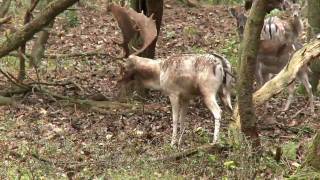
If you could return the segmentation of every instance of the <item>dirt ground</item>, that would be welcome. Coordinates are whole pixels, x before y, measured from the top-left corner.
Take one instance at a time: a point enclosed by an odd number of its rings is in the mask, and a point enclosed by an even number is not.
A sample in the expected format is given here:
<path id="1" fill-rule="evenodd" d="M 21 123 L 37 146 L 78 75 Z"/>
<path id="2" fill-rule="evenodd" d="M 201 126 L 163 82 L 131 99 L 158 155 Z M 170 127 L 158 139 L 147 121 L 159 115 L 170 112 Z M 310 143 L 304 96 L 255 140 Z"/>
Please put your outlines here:
<path id="1" fill-rule="evenodd" d="M 282 112 L 281 108 L 285 102 L 287 94 L 283 93 L 271 99 L 268 107 L 258 107 L 256 112 L 259 120 L 258 125 L 263 146 L 266 152 L 259 165 L 246 157 L 246 146 L 217 155 L 205 153 L 176 162 L 153 162 L 152 159 L 162 157 L 186 149 L 205 144 L 211 141 L 213 118 L 200 99 L 195 99 L 188 108 L 187 127 L 182 146 L 178 150 L 169 146 L 171 131 L 171 109 L 167 97 L 156 91 L 149 91 L 147 96 L 139 99 L 145 106 L 154 107 L 154 111 L 136 111 L 124 113 L 112 110 L 104 113 L 98 113 L 41 93 L 31 92 L 15 97 L 19 99 L 17 105 L 0 107 L 0 157 L 0 177 L 12 179 L 19 176 L 27 179 L 31 177 L 62 179 L 72 178 L 77 179 L 124 179 L 129 178 L 138 179 L 161 178 L 165 179 L 202 177 L 206 179 L 236 178 L 247 177 L 245 173 L 251 174 L 253 169 L 258 169 L 258 176 L 265 179 L 292 175 L 303 160 L 307 144 L 319 126 L 319 97 L 315 100 L 317 116 L 313 117 L 309 114 L 307 98 L 299 86 L 294 101 L 289 111 Z M 40 71 L 41 81 L 52 83 L 74 82 L 68 85 L 47 87 L 53 92 L 66 96 L 88 99 L 101 94 L 108 100 L 114 100 L 118 93 L 117 81 L 119 72 L 118 60 L 113 57 L 121 55 L 122 51 L 113 41 L 121 41 L 121 33 L 112 15 L 105 11 L 104 5 L 88 4 L 79 7 L 78 26 L 66 28 L 66 19 L 63 15 L 58 18 L 48 43 L 47 54 L 68 54 L 100 50 L 105 55 L 70 58 L 46 58 Z M 166 0 L 162 26 L 156 52 L 159 58 L 182 53 L 207 53 L 218 52 L 229 58 L 232 64 L 236 64 L 238 42 L 234 20 L 228 11 L 229 6 L 220 5 L 197 8 L 189 8 L 177 1 Z M 224 111 L 222 125 L 222 144 L 226 144 L 231 113 Z M 1 62 L 1 66 L 10 71 L 17 69 L 16 59 L 7 57 Z M 272 159 L 272 152 L 279 146 L 283 148 L 285 154 L 279 164 Z M 6 89 L 9 83 L 2 75 L 0 81 L 0 90 Z M 28 82 L 36 78 L 34 70 L 30 68 Z"/>

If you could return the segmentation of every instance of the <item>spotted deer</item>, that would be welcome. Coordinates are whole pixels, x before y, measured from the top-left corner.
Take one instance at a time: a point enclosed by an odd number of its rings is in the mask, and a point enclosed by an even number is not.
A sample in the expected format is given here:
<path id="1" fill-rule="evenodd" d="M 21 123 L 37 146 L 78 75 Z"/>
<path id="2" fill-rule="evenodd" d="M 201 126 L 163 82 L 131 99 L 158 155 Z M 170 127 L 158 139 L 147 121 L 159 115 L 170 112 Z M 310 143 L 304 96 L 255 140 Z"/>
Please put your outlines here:
<path id="1" fill-rule="evenodd" d="M 296 40 L 298 34 L 297 31 L 287 28 L 283 34 L 285 35 L 283 39 L 280 38 L 280 34 L 273 33 L 271 37 L 278 37 L 276 38 L 265 38 L 260 41 L 260 45 L 258 50 L 256 62 L 256 80 L 259 88 L 266 82 L 270 80 L 270 76 L 278 73 L 282 70 L 291 58 L 294 52 L 302 47 L 302 44 Z M 297 75 L 297 79 L 303 84 L 308 94 L 309 98 L 310 107 L 312 114 L 314 111 L 314 105 L 313 103 L 314 99 L 311 86 L 309 82 L 308 73 L 310 71 L 307 65 L 300 69 Z M 243 13 L 240 13 L 234 9 L 231 9 L 231 13 L 236 19 L 237 23 L 237 27 L 240 39 L 242 39 L 243 35 L 244 28 L 247 18 Z M 288 110 L 293 99 L 294 89 L 294 85 L 292 82 L 288 87 L 289 96 L 285 105 L 283 109 L 284 111 Z M 268 26 L 265 25 L 264 28 Z M 286 38 L 291 37 L 288 39 Z M 280 29 L 277 30 L 280 31 Z"/>
<path id="2" fill-rule="evenodd" d="M 283 42 L 287 42 L 293 44 L 296 42 L 303 29 L 303 24 L 301 18 L 301 7 L 298 3 L 294 3 L 289 5 L 288 13 L 290 13 L 290 18 L 287 20 L 283 20 L 276 16 L 266 18 L 264 24 L 261 34 L 261 39 L 264 40 L 274 40 Z"/>
<path id="3" fill-rule="evenodd" d="M 194 54 L 187 54 L 183 55 L 177 55 L 161 60 L 155 60 L 141 57 L 134 55 L 130 55 L 122 69 L 121 78 L 118 83 L 122 86 L 124 86 L 133 81 L 139 81 L 144 87 L 153 89 L 160 90 L 169 96 L 170 102 L 172 106 L 173 130 L 171 142 L 171 146 L 177 144 L 178 128 L 179 123 L 180 133 L 179 144 L 185 128 L 184 123 L 185 116 L 187 112 L 187 107 L 191 98 L 195 96 L 202 96 L 206 105 L 214 116 L 214 135 L 213 142 L 216 143 L 219 137 L 219 133 L 221 116 L 221 110 L 217 102 L 216 96 L 218 95 L 226 107 L 232 110 L 231 97 L 231 89 L 233 78 L 231 71 L 231 66 L 227 59 L 217 54 L 204 54 L 200 55 Z"/>

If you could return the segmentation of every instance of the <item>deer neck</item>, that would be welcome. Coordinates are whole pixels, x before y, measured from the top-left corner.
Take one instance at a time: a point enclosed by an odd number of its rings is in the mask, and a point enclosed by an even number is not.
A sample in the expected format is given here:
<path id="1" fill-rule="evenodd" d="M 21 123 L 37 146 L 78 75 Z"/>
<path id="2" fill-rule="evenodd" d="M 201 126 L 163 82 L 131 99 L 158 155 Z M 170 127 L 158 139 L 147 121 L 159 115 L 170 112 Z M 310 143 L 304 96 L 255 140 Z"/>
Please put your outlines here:
<path id="1" fill-rule="evenodd" d="M 143 60 L 137 63 L 136 70 L 138 72 L 137 75 L 137 80 L 138 80 L 142 83 L 144 87 L 152 89 L 160 90 L 160 61 L 158 60 L 149 60 L 143 59 Z"/>
<path id="2" fill-rule="evenodd" d="M 297 36 L 300 34 L 303 28 L 303 24 L 301 19 L 299 18 L 301 17 L 293 17 L 291 20 L 291 26 L 294 34 Z"/>

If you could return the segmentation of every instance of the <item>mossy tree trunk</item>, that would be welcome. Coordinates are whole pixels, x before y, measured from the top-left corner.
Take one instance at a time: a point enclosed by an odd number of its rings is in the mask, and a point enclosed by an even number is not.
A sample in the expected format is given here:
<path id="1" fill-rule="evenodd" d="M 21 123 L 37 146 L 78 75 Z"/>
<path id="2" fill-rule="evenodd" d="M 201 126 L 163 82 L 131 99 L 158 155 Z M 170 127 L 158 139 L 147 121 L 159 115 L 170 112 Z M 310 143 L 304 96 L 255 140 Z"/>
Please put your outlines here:
<path id="1" fill-rule="evenodd" d="M 311 27 L 310 37 L 311 36 L 313 36 L 319 33 L 320 33 L 320 13 L 319 15 L 320 9 L 320 1 L 318 0 L 308 0 L 308 21 Z M 312 72 L 311 79 L 311 83 L 313 91 L 315 94 L 317 91 L 317 87 L 319 82 L 320 76 L 320 61 L 313 61 L 315 62 L 311 63 L 310 67 L 313 73 Z"/>
<path id="2" fill-rule="evenodd" d="M 263 26 L 268 0 L 260 0 L 254 2 L 247 21 L 244 34 L 244 38 L 242 42 L 242 47 L 240 59 L 238 67 L 239 75 L 239 79 L 237 87 L 237 95 L 238 103 L 237 108 L 235 112 L 236 123 L 234 127 L 241 130 L 245 136 L 249 137 L 255 147 L 260 145 L 257 129 L 256 122 L 255 109 L 253 103 L 253 88 L 255 69 L 256 63 L 257 49 L 258 51 L 261 30 Z"/>
<path id="3" fill-rule="evenodd" d="M 309 150 L 305 161 L 303 165 L 303 167 L 307 166 L 312 167 L 318 171 L 320 171 L 320 131 L 318 131 Z"/>

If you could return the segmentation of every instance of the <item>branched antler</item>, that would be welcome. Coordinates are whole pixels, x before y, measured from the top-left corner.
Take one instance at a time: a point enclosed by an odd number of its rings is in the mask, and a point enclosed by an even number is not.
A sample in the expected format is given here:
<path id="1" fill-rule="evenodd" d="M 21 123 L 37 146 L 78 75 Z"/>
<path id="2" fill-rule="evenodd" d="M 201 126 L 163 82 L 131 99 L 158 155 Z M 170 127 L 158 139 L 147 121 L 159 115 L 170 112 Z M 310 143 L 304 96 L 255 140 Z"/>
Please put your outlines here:
<path id="1" fill-rule="evenodd" d="M 112 4 L 109 7 L 109 8 L 111 12 L 114 16 L 122 32 L 123 38 L 123 42 L 119 44 L 123 47 L 123 48 L 125 52 L 125 57 L 128 57 L 130 55 L 129 46 L 130 41 L 138 34 L 140 35 L 140 36 L 143 40 L 143 44 L 141 48 L 134 53 L 132 54 L 137 55 L 138 55 L 143 52 L 144 52 L 145 49 L 149 47 L 152 42 L 156 39 L 157 35 L 157 31 L 155 22 L 152 18 L 152 14 L 148 19 L 143 13 L 139 13 L 130 8 L 122 7 L 118 5 Z"/>

